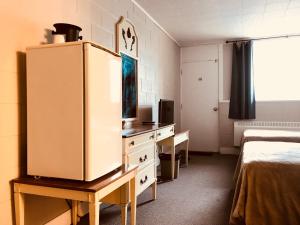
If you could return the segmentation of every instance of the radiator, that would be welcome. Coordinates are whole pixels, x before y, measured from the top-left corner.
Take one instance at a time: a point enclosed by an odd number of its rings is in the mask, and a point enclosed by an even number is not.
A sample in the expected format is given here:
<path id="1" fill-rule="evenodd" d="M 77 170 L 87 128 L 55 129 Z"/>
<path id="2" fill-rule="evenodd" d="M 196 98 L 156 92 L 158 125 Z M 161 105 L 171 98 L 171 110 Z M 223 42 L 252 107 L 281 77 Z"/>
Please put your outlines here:
<path id="1" fill-rule="evenodd" d="M 287 122 L 267 121 L 235 121 L 234 124 L 234 146 L 240 146 L 241 137 L 242 137 L 244 130 L 249 129 L 264 129 L 289 130 L 300 131 L 300 122 Z"/>

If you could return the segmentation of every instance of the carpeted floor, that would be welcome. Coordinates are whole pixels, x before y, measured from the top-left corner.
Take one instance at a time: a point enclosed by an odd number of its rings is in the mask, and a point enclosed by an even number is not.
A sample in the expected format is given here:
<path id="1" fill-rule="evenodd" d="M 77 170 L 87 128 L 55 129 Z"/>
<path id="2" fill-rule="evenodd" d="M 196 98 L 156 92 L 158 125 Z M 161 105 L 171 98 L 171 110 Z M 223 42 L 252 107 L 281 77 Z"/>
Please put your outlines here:
<path id="1" fill-rule="evenodd" d="M 232 196 L 232 179 L 237 158 L 236 156 L 214 154 L 209 156 L 199 155 L 191 155 L 189 167 L 180 169 L 179 178 L 171 182 L 160 183 L 158 186 L 158 199 L 155 201 L 151 201 L 151 192 L 149 188 L 138 197 L 137 220 L 137 225 L 227 225 L 231 206 Z M 117 206 L 101 206 L 100 225 L 115 225 L 120 224 L 120 208 Z M 81 219 L 80 225 L 88 225 L 88 215 Z"/>

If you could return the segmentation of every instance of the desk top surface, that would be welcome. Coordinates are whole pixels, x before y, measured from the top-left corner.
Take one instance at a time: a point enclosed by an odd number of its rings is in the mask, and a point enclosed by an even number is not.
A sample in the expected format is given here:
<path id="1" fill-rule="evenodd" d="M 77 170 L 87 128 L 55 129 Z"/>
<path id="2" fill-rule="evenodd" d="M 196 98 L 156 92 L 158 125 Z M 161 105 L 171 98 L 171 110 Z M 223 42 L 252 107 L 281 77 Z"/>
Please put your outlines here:
<path id="1" fill-rule="evenodd" d="M 127 129 L 123 129 L 122 132 L 122 137 L 125 138 L 131 137 L 134 136 L 145 133 L 152 131 L 154 131 L 163 128 L 174 125 L 175 124 L 142 124 L 140 125 L 136 125 L 131 128 Z"/>
<path id="2" fill-rule="evenodd" d="M 96 192 L 107 186 L 117 180 L 132 172 L 136 172 L 138 167 L 137 165 L 129 166 L 126 170 L 124 166 L 124 165 L 117 169 L 95 180 L 89 182 L 83 181 L 71 180 L 54 178 L 50 178 L 42 177 L 38 179 L 36 179 L 32 176 L 18 178 L 11 181 L 14 183 L 26 184 L 40 186 L 57 188 L 64 189 L 81 191 L 90 192 Z"/>

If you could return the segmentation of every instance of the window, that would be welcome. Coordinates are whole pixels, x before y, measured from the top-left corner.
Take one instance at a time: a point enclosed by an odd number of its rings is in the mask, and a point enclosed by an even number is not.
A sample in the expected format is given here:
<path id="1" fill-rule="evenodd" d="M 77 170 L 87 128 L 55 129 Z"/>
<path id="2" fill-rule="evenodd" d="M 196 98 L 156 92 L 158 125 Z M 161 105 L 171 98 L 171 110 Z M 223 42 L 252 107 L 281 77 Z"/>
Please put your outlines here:
<path id="1" fill-rule="evenodd" d="M 254 83 L 256 100 L 266 100 L 270 101 L 279 100 L 300 100 L 300 38 L 292 37 L 288 38 L 273 39 L 256 41 L 253 43 L 253 61 Z"/>

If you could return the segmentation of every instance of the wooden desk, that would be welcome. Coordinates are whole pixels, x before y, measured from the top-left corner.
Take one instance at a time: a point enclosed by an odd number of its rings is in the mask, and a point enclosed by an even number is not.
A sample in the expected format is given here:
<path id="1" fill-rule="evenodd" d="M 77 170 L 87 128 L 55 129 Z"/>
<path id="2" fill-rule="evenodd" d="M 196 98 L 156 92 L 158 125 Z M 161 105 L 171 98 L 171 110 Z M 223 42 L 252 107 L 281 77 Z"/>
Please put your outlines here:
<path id="1" fill-rule="evenodd" d="M 105 202 L 110 203 L 110 199 L 121 204 L 122 204 L 122 192 L 124 188 L 126 192 L 129 185 L 130 189 L 131 219 L 131 225 L 136 225 L 136 202 L 135 179 L 137 172 L 137 166 L 133 166 L 126 169 L 123 167 L 100 178 L 90 182 L 49 178 L 34 179 L 33 177 L 29 177 L 19 178 L 12 181 L 14 186 L 14 195 L 15 207 L 16 225 L 24 225 L 24 194 L 31 194 L 72 200 L 72 224 L 77 225 L 77 213 L 78 201 L 84 201 L 89 203 L 89 217 L 90 225 L 99 225 L 100 206 L 101 202 Z M 126 212 L 122 212 L 122 217 L 128 213 Z"/>
<path id="2" fill-rule="evenodd" d="M 157 162 L 156 164 L 157 156 L 157 148 L 156 143 L 166 139 L 174 135 L 174 124 L 157 124 L 153 125 L 136 125 L 130 129 L 123 130 L 123 164 L 135 164 L 139 165 L 136 182 L 136 191 L 138 196 L 141 193 L 147 188 L 151 186 L 153 199 L 156 199 L 157 191 L 157 177 L 156 172 Z"/>
<path id="3" fill-rule="evenodd" d="M 175 154 L 176 146 L 184 142 L 186 143 L 185 150 L 185 159 L 187 167 L 188 165 L 188 155 L 189 137 L 189 130 L 179 133 L 174 135 L 166 139 L 160 141 L 158 144 L 164 147 L 166 146 L 169 147 L 170 151 L 171 152 L 164 152 L 163 149 L 165 148 L 161 148 L 164 153 L 170 153 L 171 155 L 171 169 L 172 179 L 174 179 L 175 169 Z"/>

